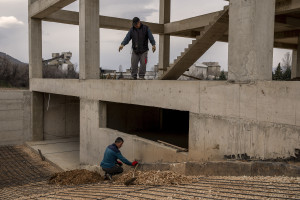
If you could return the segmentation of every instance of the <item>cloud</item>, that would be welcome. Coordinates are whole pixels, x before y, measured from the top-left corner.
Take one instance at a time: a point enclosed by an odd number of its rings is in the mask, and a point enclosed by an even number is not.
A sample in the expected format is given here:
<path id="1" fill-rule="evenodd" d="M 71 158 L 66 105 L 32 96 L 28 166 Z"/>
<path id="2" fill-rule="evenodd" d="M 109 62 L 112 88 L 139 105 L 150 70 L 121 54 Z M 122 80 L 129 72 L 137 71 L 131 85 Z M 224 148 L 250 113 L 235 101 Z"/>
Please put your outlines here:
<path id="1" fill-rule="evenodd" d="M 12 16 L 3 16 L 1 17 L 0 18 L 0 28 L 8 28 L 20 25 L 24 25 L 24 23 L 23 22 L 18 20 L 16 17 Z"/>

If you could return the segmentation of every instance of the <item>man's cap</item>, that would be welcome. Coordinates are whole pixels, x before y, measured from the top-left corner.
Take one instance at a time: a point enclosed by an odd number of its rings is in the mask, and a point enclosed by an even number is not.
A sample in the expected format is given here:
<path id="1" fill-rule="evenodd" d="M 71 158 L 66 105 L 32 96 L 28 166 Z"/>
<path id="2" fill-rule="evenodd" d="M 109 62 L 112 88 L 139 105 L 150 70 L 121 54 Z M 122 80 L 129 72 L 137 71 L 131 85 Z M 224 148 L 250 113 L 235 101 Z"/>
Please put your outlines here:
<path id="1" fill-rule="evenodd" d="M 134 26 L 138 24 L 137 23 L 141 20 L 137 17 L 134 17 L 132 21 L 132 23 Z"/>

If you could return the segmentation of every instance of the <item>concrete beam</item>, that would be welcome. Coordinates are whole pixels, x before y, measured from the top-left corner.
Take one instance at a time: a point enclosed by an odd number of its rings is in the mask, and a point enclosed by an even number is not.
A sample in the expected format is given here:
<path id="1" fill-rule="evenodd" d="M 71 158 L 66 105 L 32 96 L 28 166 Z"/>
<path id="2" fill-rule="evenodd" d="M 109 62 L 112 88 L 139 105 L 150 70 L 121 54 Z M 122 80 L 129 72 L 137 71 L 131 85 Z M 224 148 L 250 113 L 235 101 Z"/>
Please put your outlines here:
<path id="1" fill-rule="evenodd" d="M 283 15 L 278 15 L 280 16 L 276 16 L 275 19 L 276 24 L 284 25 L 289 27 L 296 28 L 300 28 L 300 20 L 299 18 L 291 17 Z"/>
<path id="2" fill-rule="evenodd" d="M 100 69 L 100 41 L 99 18 L 99 0 L 80 0 L 79 3 L 80 10 L 79 17 L 79 36 L 80 54 L 79 58 L 80 68 L 79 79 L 99 79 Z"/>
<path id="3" fill-rule="evenodd" d="M 189 111 L 195 113 L 199 113 L 199 82 L 195 81 L 159 81 L 147 80 L 143 81 L 121 80 L 118 81 L 114 80 L 106 80 L 100 79 L 96 80 L 56 79 L 31 79 L 30 82 L 32 86 L 32 90 L 41 92 L 58 94 L 70 96 L 75 96 L 92 100 L 103 101 L 116 102 L 120 103 L 141 105 L 172 109 L 184 111 Z M 100 91 L 106 91 L 104 92 L 98 92 Z"/>
<path id="4" fill-rule="evenodd" d="M 274 42 L 274 48 L 289 49 L 297 49 L 298 47 L 298 45 L 285 43 L 278 42 Z"/>
<path id="5" fill-rule="evenodd" d="M 164 30 L 165 34 L 172 34 L 195 29 L 198 29 L 202 27 L 208 26 L 210 22 L 214 20 L 222 11 L 218 12 L 210 13 L 208 14 L 199 16 L 186 19 L 165 24 L 164 26 Z"/>
<path id="6" fill-rule="evenodd" d="M 276 0 L 276 5 L 275 3 L 276 7 L 275 12 L 276 15 L 285 14 L 293 12 L 300 11 L 300 1 L 298 0 Z M 228 1 L 230 0 L 225 0 Z"/>
<path id="7" fill-rule="evenodd" d="M 74 2 L 77 0 L 46 0 L 48 1 L 42 0 L 37 0 L 30 4 L 29 5 L 29 17 L 34 18 L 38 18 L 42 19 L 51 14 Z"/>
<path id="8" fill-rule="evenodd" d="M 293 44 L 278 42 L 275 41 L 274 44 L 274 48 L 289 49 L 297 49 L 298 47 L 298 45 L 294 44 Z M 228 35 L 224 35 L 219 41 L 220 42 L 228 42 Z M 276 39 L 280 39 L 280 33 L 278 36 L 279 38 Z"/>
<path id="9" fill-rule="evenodd" d="M 128 31 L 132 26 L 132 20 L 113 17 L 104 16 L 100 15 L 99 18 L 99 28 L 104 28 L 117 30 L 121 30 Z M 44 21 L 60 23 L 75 25 L 79 25 L 79 13 L 77 12 L 62 10 L 60 10 L 50 15 L 43 19 Z M 164 32 L 164 25 L 162 24 L 153 23 L 145 22 L 141 22 L 144 24 L 148 26 L 154 34 L 163 34 Z"/>
<path id="10" fill-rule="evenodd" d="M 274 35 L 274 39 L 279 39 L 290 38 L 294 38 L 299 36 L 300 34 L 300 30 L 294 30 L 290 31 L 276 32 Z"/>
<path id="11" fill-rule="evenodd" d="M 277 0 L 276 5 L 276 12 L 275 10 L 276 15 L 282 14 L 286 14 L 288 13 L 300 11 L 300 1 L 298 0 L 281 0 L 279 1 Z"/>

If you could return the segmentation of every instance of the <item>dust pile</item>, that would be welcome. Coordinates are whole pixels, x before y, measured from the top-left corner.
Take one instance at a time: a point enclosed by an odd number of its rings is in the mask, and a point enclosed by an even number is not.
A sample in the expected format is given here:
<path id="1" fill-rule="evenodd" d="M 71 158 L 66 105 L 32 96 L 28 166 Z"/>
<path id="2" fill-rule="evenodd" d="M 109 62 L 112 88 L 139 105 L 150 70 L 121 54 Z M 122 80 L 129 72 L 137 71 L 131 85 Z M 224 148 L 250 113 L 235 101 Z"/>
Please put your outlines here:
<path id="1" fill-rule="evenodd" d="M 62 185 L 78 185 L 85 184 L 98 183 L 104 180 L 103 179 L 98 173 L 89 171 L 84 169 L 81 170 L 74 170 L 63 172 L 57 173 L 52 176 L 49 181 L 49 184 Z"/>
<path id="2" fill-rule="evenodd" d="M 136 171 L 135 174 L 136 179 L 133 184 L 138 185 L 176 185 L 189 184 L 193 182 L 192 178 L 169 171 Z M 125 182 L 133 177 L 133 171 L 126 173 L 117 177 L 116 178 L 114 182 L 116 184 L 124 184 Z"/>

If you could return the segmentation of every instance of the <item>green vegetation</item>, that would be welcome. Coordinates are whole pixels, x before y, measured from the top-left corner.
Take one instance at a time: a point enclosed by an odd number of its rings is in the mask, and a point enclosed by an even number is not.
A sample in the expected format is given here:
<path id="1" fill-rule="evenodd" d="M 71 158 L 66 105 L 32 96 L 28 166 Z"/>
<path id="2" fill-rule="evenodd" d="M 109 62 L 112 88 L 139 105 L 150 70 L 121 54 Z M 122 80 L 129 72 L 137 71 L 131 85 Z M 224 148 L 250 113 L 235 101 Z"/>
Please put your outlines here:
<path id="1" fill-rule="evenodd" d="M 220 76 L 219 75 L 219 80 L 227 80 L 224 70 L 222 70 Z"/>
<path id="2" fill-rule="evenodd" d="M 283 72 L 282 68 L 280 63 L 279 63 L 275 71 L 275 73 L 272 73 L 272 78 L 273 80 L 282 81 L 286 81 L 291 80 L 291 68 L 288 66 L 287 66 L 285 71 Z"/>

